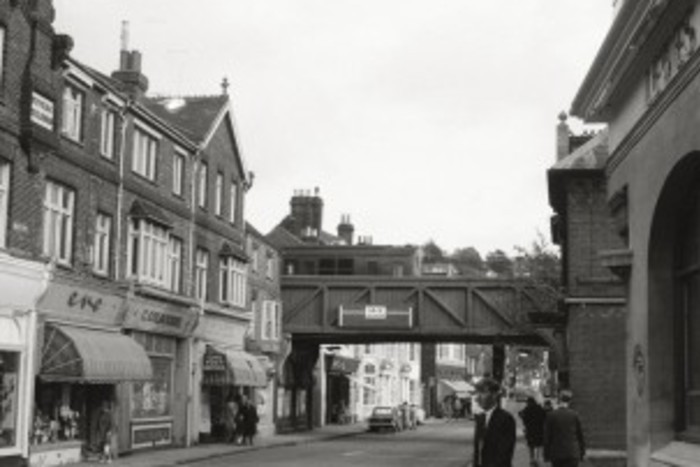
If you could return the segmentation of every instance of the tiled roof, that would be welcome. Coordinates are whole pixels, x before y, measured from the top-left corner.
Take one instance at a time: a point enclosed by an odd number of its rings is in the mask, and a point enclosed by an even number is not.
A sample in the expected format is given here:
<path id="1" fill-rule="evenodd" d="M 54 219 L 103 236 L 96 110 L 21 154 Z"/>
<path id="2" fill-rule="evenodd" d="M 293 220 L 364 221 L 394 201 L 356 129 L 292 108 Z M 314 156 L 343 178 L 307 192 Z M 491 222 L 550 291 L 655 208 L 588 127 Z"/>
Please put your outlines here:
<path id="1" fill-rule="evenodd" d="M 201 143 L 205 140 L 224 107 L 228 102 L 228 95 L 217 95 L 213 96 L 159 97 L 150 97 L 145 99 L 143 103 L 147 108 L 161 118 L 177 127 L 196 142 Z"/>
<path id="2" fill-rule="evenodd" d="M 280 249 L 287 247 L 304 245 L 304 242 L 290 232 L 280 224 L 278 225 L 271 231 L 266 235 L 267 240 L 273 245 L 277 248 Z"/>

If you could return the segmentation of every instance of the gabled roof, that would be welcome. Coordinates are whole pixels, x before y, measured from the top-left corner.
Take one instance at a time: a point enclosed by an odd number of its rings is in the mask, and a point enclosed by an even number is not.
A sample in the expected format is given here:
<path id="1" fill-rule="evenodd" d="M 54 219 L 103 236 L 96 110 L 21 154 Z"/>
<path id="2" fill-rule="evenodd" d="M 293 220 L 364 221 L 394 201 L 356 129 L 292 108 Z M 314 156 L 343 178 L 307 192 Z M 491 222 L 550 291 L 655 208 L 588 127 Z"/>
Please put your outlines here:
<path id="1" fill-rule="evenodd" d="M 157 97 L 149 97 L 144 100 L 144 105 L 161 118 L 178 127 L 200 145 L 206 142 L 221 113 L 227 110 L 229 100 L 227 95 L 217 95 L 215 96 Z"/>
<path id="2" fill-rule="evenodd" d="M 282 249 L 287 247 L 304 245 L 304 242 L 289 231 L 281 224 L 279 224 L 271 230 L 266 236 L 267 240 L 278 249 Z"/>
<path id="3" fill-rule="evenodd" d="M 221 124 L 227 124 L 234 139 L 233 143 L 243 176 L 246 183 L 250 183 L 250 175 L 241 151 L 229 96 L 223 93 L 222 95 L 202 96 L 154 97 L 144 99 L 143 103 L 148 109 L 161 118 L 178 128 L 186 134 L 202 148 L 206 147 Z"/>

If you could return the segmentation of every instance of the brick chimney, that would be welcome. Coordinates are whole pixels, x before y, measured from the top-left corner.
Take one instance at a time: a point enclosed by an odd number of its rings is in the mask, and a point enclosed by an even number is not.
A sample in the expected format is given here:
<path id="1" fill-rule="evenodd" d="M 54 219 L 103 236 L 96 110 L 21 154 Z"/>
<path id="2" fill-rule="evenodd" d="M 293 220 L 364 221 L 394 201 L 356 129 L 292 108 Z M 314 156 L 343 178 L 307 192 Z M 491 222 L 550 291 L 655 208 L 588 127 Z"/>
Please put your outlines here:
<path id="1" fill-rule="evenodd" d="M 135 50 L 128 50 L 129 35 L 128 22 L 123 20 L 122 25 L 121 41 L 120 62 L 119 70 L 113 72 L 111 76 L 120 83 L 121 90 L 131 95 L 131 97 L 138 100 L 145 94 L 148 88 L 148 79 L 141 71 L 141 53 Z"/>
<path id="2" fill-rule="evenodd" d="M 570 130 L 568 125 L 566 122 L 568 117 L 565 112 L 561 112 L 558 117 L 559 121 L 556 128 L 556 156 L 557 162 L 570 154 L 570 143 L 569 139 L 570 135 Z"/>
<path id="3" fill-rule="evenodd" d="M 316 187 L 313 194 L 308 190 L 296 190 L 290 202 L 291 210 L 291 216 L 295 221 L 295 227 L 298 231 L 294 232 L 297 236 L 309 238 L 310 233 L 315 233 L 316 237 L 320 234 L 322 227 L 323 205 L 323 201 L 320 195 L 320 189 Z"/>
<path id="4" fill-rule="evenodd" d="M 345 214 L 341 216 L 341 220 L 337 227 L 337 235 L 344 241 L 346 245 L 353 245 L 354 227 L 350 219 L 350 215 Z"/>

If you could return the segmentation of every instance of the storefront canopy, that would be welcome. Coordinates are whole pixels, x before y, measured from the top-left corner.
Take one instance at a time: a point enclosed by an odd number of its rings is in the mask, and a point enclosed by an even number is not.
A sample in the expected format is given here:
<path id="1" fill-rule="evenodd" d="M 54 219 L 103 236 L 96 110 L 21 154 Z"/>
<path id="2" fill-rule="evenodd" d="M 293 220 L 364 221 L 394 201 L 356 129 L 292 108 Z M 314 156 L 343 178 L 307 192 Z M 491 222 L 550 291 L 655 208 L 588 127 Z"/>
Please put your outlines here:
<path id="1" fill-rule="evenodd" d="M 461 380 L 447 380 L 443 379 L 439 382 L 446 388 L 448 393 L 454 394 L 458 397 L 467 397 L 475 388 L 470 384 L 465 381 Z"/>
<path id="2" fill-rule="evenodd" d="M 207 346 L 203 362 L 203 384 L 213 386 L 233 385 L 240 386 L 265 387 L 267 383 L 266 373 L 257 357 L 241 350 L 221 349 L 216 349 L 211 346 Z"/>
<path id="3" fill-rule="evenodd" d="M 116 383 L 124 381 L 143 381 L 152 379 L 152 370 L 150 360 L 142 347 L 130 337 L 116 332 L 84 328 L 55 324 L 47 324 L 45 328 L 41 368 L 39 375 L 42 380 L 53 381 L 95 383 Z"/>

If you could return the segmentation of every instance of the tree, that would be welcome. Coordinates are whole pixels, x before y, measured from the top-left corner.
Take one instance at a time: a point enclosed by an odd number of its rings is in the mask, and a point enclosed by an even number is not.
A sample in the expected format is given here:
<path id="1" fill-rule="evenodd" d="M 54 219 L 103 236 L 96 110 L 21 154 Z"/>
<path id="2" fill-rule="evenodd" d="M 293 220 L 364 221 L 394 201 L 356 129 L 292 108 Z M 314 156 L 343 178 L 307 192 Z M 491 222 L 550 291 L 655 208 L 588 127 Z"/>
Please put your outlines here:
<path id="1" fill-rule="evenodd" d="M 438 262 L 445 260 L 445 255 L 444 251 L 436 244 L 434 240 L 431 239 L 422 246 L 424 258 L 425 263 Z"/>
<path id="2" fill-rule="evenodd" d="M 486 266 L 480 254 L 476 248 L 469 246 L 471 247 L 458 248 L 452 253 L 451 257 L 455 265 L 459 270 L 461 275 L 465 276 L 478 277 L 484 276 L 486 271 Z"/>
<path id="3" fill-rule="evenodd" d="M 558 290 L 561 283 L 561 261 L 558 253 L 547 241 L 542 233 L 538 232 L 537 237 L 528 248 L 520 246 L 514 247 L 517 252 L 515 274 L 516 276 L 529 278 L 535 282 L 548 285 Z"/>
<path id="4" fill-rule="evenodd" d="M 501 277 L 506 277 L 508 278 L 513 277 L 514 272 L 513 269 L 513 262 L 500 248 L 486 254 L 486 264 L 491 271 Z"/>

